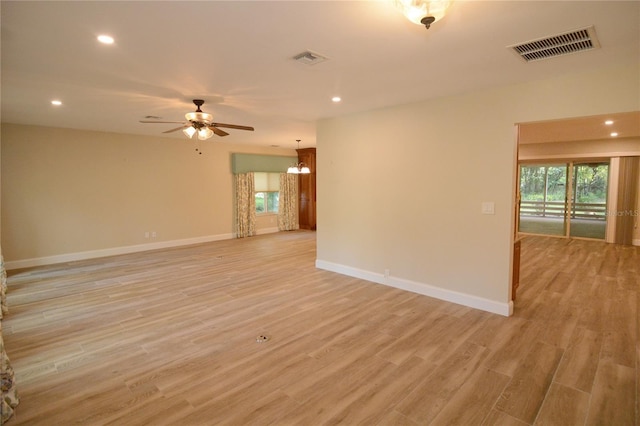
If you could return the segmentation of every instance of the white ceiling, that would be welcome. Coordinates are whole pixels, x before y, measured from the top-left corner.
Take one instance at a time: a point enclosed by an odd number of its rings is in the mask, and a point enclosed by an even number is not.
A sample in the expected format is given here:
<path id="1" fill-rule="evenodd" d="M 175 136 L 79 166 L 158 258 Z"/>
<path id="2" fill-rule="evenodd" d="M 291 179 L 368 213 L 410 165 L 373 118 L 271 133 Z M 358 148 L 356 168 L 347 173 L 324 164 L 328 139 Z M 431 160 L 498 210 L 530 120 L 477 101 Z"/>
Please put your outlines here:
<path id="1" fill-rule="evenodd" d="M 301 147 L 315 146 L 315 120 L 366 110 L 618 64 L 637 63 L 640 58 L 640 1 L 455 1 L 444 19 L 427 30 L 408 21 L 387 1 L 108 1 L 38 2 L 1 1 L 2 121 L 7 122 L 181 138 L 183 133 L 161 134 L 175 125 L 139 124 L 147 115 L 178 122 L 193 108 L 192 98 L 205 99 L 204 111 L 213 114 L 216 122 L 255 126 L 255 132 L 230 130 L 224 141 L 295 148 L 295 139 L 302 139 Z M 530 63 L 521 62 L 506 46 L 589 26 L 594 24 L 601 49 Z M 328 61 L 310 66 L 295 62 L 291 57 L 307 49 L 329 57 Z M 115 45 L 102 45 L 95 40 L 100 33 L 115 37 Z M 340 105 L 330 102 L 334 94 L 344 98 Z M 63 100 L 62 107 L 51 106 L 51 99 Z"/>
<path id="2" fill-rule="evenodd" d="M 640 138 L 640 111 L 629 112 L 583 117 L 568 118 L 541 122 L 519 123 L 518 143 L 524 144 L 600 140 L 614 140 L 618 138 Z"/>

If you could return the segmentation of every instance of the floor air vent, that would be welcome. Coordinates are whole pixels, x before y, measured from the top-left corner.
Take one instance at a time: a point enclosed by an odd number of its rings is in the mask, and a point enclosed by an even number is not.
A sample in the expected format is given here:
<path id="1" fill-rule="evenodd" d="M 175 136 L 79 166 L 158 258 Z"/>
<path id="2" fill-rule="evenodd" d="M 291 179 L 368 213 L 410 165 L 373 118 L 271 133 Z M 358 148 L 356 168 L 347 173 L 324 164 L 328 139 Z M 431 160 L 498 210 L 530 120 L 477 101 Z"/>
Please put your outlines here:
<path id="1" fill-rule="evenodd" d="M 594 26 L 589 27 L 553 36 L 514 45 L 508 47 L 526 62 L 530 62 L 594 49 L 601 47 L 596 36 Z"/>

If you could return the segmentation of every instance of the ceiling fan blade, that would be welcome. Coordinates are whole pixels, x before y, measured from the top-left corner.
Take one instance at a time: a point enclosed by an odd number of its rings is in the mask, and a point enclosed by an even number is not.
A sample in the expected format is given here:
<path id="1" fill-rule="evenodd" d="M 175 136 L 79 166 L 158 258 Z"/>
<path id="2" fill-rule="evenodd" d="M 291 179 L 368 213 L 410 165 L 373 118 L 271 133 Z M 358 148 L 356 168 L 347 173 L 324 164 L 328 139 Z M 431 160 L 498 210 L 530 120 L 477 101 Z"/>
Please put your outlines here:
<path id="1" fill-rule="evenodd" d="M 176 123 L 187 124 L 183 121 L 155 121 L 143 120 L 138 121 L 141 123 L 159 123 L 161 124 L 174 123 L 178 124 Z"/>
<path id="2" fill-rule="evenodd" d="M 217 135 L 222 137 L 227 135 L 230 134 L 212 125 L 210 125 L 209 128 Z"/>
<path id="3" fill-rule="evenodd" d="M 241 130 L 245 130 L 254 131 L 254 128 L 249 126 L 244 126 L 231 124 L 219 123 L 211 123 L 211 126 L 228 128 Z"/>
<path id="4" fill-rule="evenodd" d="M 172 129 L 162 132 L 163 133 L 169 133 L 184 129 L 185 128 L 189 126 L 185 125 L 182 125 L 182 126 Z"/>

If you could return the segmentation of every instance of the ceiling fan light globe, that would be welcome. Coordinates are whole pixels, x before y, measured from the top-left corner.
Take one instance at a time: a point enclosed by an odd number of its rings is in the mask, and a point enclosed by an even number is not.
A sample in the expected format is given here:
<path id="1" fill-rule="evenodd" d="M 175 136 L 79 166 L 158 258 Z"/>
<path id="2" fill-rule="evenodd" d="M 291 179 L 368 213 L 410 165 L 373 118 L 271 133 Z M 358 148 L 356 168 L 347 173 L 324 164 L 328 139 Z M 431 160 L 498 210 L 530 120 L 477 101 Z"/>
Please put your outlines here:
<path id="1" fill-rule="evenodd" d="M 299 174 L 300 172 L 297 166 L 292 166 L 288 168 L 287 173 L 290 174 Z"/>
<path id="2" fill-rule="evenodd" d="M 204 140 L 208 139 L 212 137 L 214 133 L 210 128 L 206 127 L 202 127 L 197 131 L 199 140 Z"/>
<path id="3" fill-rule="evenodd" d="M 183 133 L 188 137 L 191 139 L 196 132 L 196 129 L 192 126 L 183 129 Z"/>
<path id="4" fill-rule="evenodd" d="M 310 170 L 309 167 L 304 166 L 300 168 L 300 172 L 298 173 L 303 174 L 310 174 Z"/>

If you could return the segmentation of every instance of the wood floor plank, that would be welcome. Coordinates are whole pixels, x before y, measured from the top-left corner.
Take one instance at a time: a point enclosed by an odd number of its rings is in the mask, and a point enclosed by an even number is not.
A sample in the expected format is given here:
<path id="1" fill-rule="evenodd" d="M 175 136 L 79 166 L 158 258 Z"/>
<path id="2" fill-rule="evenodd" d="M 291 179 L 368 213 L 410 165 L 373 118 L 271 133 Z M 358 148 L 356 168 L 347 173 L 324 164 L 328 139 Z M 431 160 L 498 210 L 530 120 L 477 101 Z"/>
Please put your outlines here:
<path id="1" fill-rule="evenodd" d="M 275 391 L 252 402 L 241 409 L 237 409 L 229 413 L 221 419 L 220 424 L 231 425 L 229 426 L 259 424 L 257 425 L 279 424 L 281 418 L 298 407 L 298 403 L 294 401 L 288 396 L 280 391 Z M 188 417 L 185 419 L 179 421 L 189 421 Z"/>
<path id="2" fill-rule="evenodd" d="M 188 425 L 221 424 L 343 424 L 400 425 L 437 424 L 530 425 L 535 406 L 539 407 L 535 420 L 541 424 L 621 424 L 634 424 L 640 393 L 639 285 L 640 249 L 590 241 L 528 236 L 522 240 L 521 279 L 514 315 L 508 318 L 315 268 L 315 232 L 296 231 L 180 247 L 10 271 L 8 299 L 11 312 L 2 320 L 4 343 L 16 372 L 21 402 L 7 426 L 66 424 Z M 260 334 L 270 336 L 265 343 L 255 341 Z"/>
<path id="3" fill-rule="evenodd" d="M 471 425 L 480 424 L 489 416 L 497 398 L 503 391 L 509 380 L 507 376 L 488 369 L 480 368 L 469 379 L 455 396 L 449 401 L 430 424 L 434 426 L 443 425 Z"/>
<path id="4" fill-rule="evenodd" d="M 332 383 L 342 383 L 350 375 L 357 375 L 361 374 L 361 368 L 366 367 L 371 360 L 369 354 L 388 344 L 389 340 L 384 335 L 367 338 L 367 341 L 362 343 L 357 351 L 348 350 L 343 348 L 330 352 L 330 356 L 323 356 L 317 363 L 323 367 L 316 368 L 313 374 L 300 377 L 299 380 L 288 383 L 282 386 L 283 391 L 297 401 L 303 403 L 314 398 L 318 389 L 330 388 Z M 381 364 L 379 361 L 388 362 L 375 357 L 375 365 Z"/>
<path id="5" fill-rule="evenodd" d="M 312 392 L 305 394 L 301 399 L 299 394 L 292 398 L 300 402 L 299 407 L 286 413 L 279 421 L 283 424 L 323 424 L 329 421 L 335 414 L 343 411 L 366 393 L 367 384 L 375 382 L 376 377 L 388 375 L 397 368 L 394 364 L 376 357 L 370 357 L 356 364 L 337 370 L 316 385 Z"/>
<path id="6" fill-rule="evenodd" d="M 418 426 L 418 424 L 407 418 L 407 417 L 396 411 L 391 411 L 386 413 L 382 419 L 377 423 L 377 426 Z"/>
<path id="7" fill-rule="evenodd" d="M 500 397 L 495 408 L 529 424 L 533 423 L 544 400 L 563 353 L 562 349 L 538 341 L 515 372 L 509 384 Z"/>
<path id="8" fill-rule="evenodd" d="M 580 307 L 581 311 L 578 323 L 578 327 L 587 328 L 599 332 L 604 329 L 606 317 L 611 308 L 611 302 L 615 288 L 615 282 L 611 279 L 599 276 L 595 276 L 591 282 L 591 287 L 585 304 Z"/>
<path id="9" fill-rule="evenodd" d="M 635 423 L 636 425 L 640 423 L 640 366 L 636 366 L 636 393 L 635 397 L 636 407 L 636 416 Z M 639 360 L 640 358 L 640 340 L 636 345 L 636 359 Z"/>
<path id="10" fill-rule="evenodd" d="M 580 307 L 574 303 L 566 304 L 559 302 L 556 306 L 555 311 L 549 316 L 547 324 L 541 337 L 542 341 L 564 349 L 570 344 L 572 337 L 577 326 L 580 314 Z"/>
<path id="11" fill-rule="evenodd" d="M 412 329 L 407 329 L 405 333 L 391 344 L 384 350 L 379 353 L 378 356 L 396 364 L 400 365 L 412 356 L 419 350 L 428 350 L 435 343 L 439 341 L 438 336 L 443 334 L 447 330 L 456 322 L 456 318 L 448 315 L 440 314 L 434 316 L 430 323 L 430 327 L 419 326 Z M 421 325 L 424 323 L 418 322 L 416 323 Z"/>
<path id="12" fill-rule="evenodd" d="M 144 402 L 136 404 L 128 409 L 117 412 L 104 423 L 106 425 L 116 426 L 125 424 L 128 426 L 139 426 L 158 425 L 181 424 L 188 415 L 193 411 L 193 407 L 184 400 L 179 398 L 168 398 L 160 395 L 156 398 L 151 398 Z"/>
<path id="13" fill-rule="evenodd" d="M 456 348 L 454 355 L 437 368 L 412 391 L 407 396 L 395 409 L 419 424 L 427 424 L 431 422 L 458 391 L 463 384 L 480 368 L 488 353 L 487 349 L 478 345 L 470 343 L 465 343 Z"/>
<path id="14" fill-rule="evenodd" d="M 364 394 L 328 420 L 327 424 L 376 424 L 384 420 L 387 412 L 392 410 L 405 395 L 413 390 L 435 367 L 416 357 L 412 357 L 404 363 L 392 369 L 388 370 L 388 374 L 376 377 L 375 384 L 367 388 Z"/>
<path id="15" fill-rule="evenodd" d="M 574 425 L 580 425 L 584 424 L 589 404 L 589 394 L 561 385 L 555 383 L 550 386 L 548 397 L 545 400 L 535 421 L 535 426 Z"/>
<path id="16" fill-rule="evenodd" d="M 623 289 L 616 289 L 613 293 L 612 299 L 604 323 L 604 334 L 602 358 L 611 360 L 616 363 L 634 368 L 636 367 L 635 350 L 635 343 L 638 337 L 637 324 L 637 305 L 636 298 L 637 292 Z"/>
<path id="17" fill-rule="evenodd" d="M 524 321 L 516 321 L 516 318 L 509 318 L 509 326 L 504 328 L 504 330 L 495 336 L 495 340 L 488 346 L 492 353 L 487 362 L 488 367 L 495 371 L 511 376 L 521 364 L 522 360 L 530 351 L 535 342 L 539 340 L 543 330 L 539 323 L 530 320 Z"/>
<path id="18" fill-rule="evenodd" d="M 491 315 L 483 312 L 472 310 L 459 317 L 452 317 L 451 321 L 433 327 L 428 337 L 428 344 L 423 344 L 417 345 L 415 355 L 427 361 L 437 364 L 442 364 L 452 356 L 458 348 L 457 345 L 461 340 L 465 340 L 472 336 L 484 327 L 485 322 Z"/>
<path id="19" fill-rule="evenodd" d="M 591 392 L 599 360 L 603 338 L 601 333 L 586 329 L 578 328 L 575 332 L 569 345 L 558 368 L 555 379 L 558 383 L 589 393 Z"/>
<path id="20" fill-rule="evenodd" d="M 498 410 L 492 409 L 489 414 L 482 423 L 482 426 L 526 426 L 526 423 L 507 414 Z"/>
<path id="21" fill-rule="evenodd" d="M 632 368 L 612 363 L 608 361 L 602 361 L 598 367 L 587 418 L 586 425 L 634 425 L 636 418 L 635 408 L 636 380 L 636 370 Z"/>

